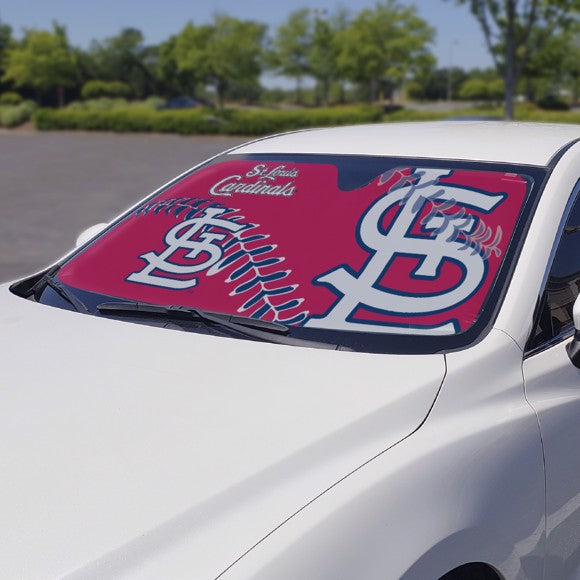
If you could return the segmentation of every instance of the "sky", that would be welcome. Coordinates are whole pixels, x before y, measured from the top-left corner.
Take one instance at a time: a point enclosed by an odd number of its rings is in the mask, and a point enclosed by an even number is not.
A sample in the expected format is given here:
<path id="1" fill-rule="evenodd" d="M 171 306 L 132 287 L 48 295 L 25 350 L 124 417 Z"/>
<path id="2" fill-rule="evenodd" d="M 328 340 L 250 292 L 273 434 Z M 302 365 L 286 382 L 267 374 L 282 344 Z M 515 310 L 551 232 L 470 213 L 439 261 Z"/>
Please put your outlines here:
<path id="1" fill-rule="evenodd" d="M 70 41 L 73 45 L 86 48 L 94 38 L 99 40 L 118 33 L 123 27 L 133 27 L 142 30 L 147 43 L 156 44 L 178 32 L 186 22 L 191 21 L 198 24 L 209 22 L 215 13 L 226 13 L 241 19 L 255 20 L 267 24 L 273 32 L 277 26 L 284 22 L 290 12 L 299 8 L 326 9 L 329 13 L 340 7 L 347 7 L 353 15 L 363 8 L 375 6 L 375 0 L 285 0 L 281 2 L 274 0 L 147 0 L 20 0 L 0 1 L 0 18 L 2 22 L 11 25 L 16 36 L 20 36 L 22 28 L 50 29 L 54 20 L 66 26 Z M 483 36 L 475 20 L 466 7 L 457 5 L 455 0 L 399 0 L 403 5 L 415 4 L 420 16 L 436 30 L 436 38 L 432 48 L 440 67 L 457 66 L 467 69 L 490 67 L 492 63 L 485 47 Z"/>

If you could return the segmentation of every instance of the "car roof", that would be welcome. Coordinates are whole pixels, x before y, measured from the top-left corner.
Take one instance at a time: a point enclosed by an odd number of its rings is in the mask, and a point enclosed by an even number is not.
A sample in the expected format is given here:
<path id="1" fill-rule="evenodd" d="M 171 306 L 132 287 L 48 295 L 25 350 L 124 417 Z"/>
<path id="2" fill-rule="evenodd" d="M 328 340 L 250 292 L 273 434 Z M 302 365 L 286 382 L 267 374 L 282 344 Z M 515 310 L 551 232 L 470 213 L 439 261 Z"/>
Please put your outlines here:
<path id="1" fill-rule="evenodd" d="M 546 166 L 559 151 L 580 138 L 580 125 L 481 121 L 448 121 L 421 123 L 391 123 L 298 131 L 257 140 L 234 150 L 233 154 L 281 153 L 370 155 L 421 158 L 497 162 Z"/>

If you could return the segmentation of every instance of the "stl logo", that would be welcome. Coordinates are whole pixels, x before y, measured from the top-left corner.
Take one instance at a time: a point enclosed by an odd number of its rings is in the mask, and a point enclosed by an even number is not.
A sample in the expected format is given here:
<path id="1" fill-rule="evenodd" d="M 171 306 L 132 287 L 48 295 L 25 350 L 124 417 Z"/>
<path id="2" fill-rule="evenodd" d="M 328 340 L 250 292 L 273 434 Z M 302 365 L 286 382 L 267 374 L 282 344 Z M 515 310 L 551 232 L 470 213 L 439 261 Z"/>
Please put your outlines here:
<path id="1" fill-rule="evenodd" d="M 218 262 L 224 253 L 219 243 L 227 237 L 228 233 L 221 233 L 212 230 L 215 228 L 234 233 L 238 232 L 247 226 L 218 217 L 228 210 L 225 208 L 207 207 L 200 216 L 179 223 L 167 232 L 164 239 L 167 248 L 159 254 L 152 251 L 138 256 L 148 263 L 142 270 L 130 274 L 126 280 L 143 284 L 175 289 L 187 289 L 197 285 L 197 277 L 192 275 L 206 270 Z M 172 262 L 171 258 L 177 251 L 183 249 L 189 250 L 184 257 L 195 262 L 188 265 Z M 188 276 L 184 279 L 155 275 L 154 271 L 162 272 L 166 274 Z"/>
<path id="2" fill-rule="evenodd" d="M 440 326 L 421 326 L 411 329 L 402 324 L 358 321 L 354 319 L 355 312 L 361 306 L 378 313 L 403 317 L 425 315 L 449 310 L 466 300 L 476 292 L 485 278 L 490 251 L 477 241 L 479 233 L 477 218 L 468 214 L 464 208 L 475 208 L 488 214 L 505 200 L 505 194 L 490 194 L 439 182 L 439 178 L 450 176 L 451 170 L 429 169 L 417 169 L 411 176 L 414 182 L 390 191 L 372 204 L 360 220 L 358 228 L 358 244 L 371 255 L 360 271 L 356 272 L 346 265 L 339 266 L 317 277 L 314 282 L 327 287 L 339 298 L 323 316 L 310 318 L 305 326 L 356 331 L 438 334 L 452 334 L 459 331 L 452 319 Z M 419 264 L 411 276 L 421 280 L 438 279 L 443 261 L 450 260 L 460 265 L 464 274 L 460 283 L 441 292 L 424 294 L 396 291 L 379 284 L 400 254 L 419 258 Z M 435 210 L 449 209 L 457 205 L 459 210 L 454 214 L 431 210 L 423 219 L 419 219 L 427 202 L 442 201 L 439 206 L 433 205 Z M 382 225 L 385 214 L 394 206 L 399 206 L 398 212 L 385 231 Z M 502 235 L 499 226 L 493 243 L 495 256 L 500 251 L 497 247 Z M 411 234 L 412 228 L 418 224 L 428 236 Z"/>

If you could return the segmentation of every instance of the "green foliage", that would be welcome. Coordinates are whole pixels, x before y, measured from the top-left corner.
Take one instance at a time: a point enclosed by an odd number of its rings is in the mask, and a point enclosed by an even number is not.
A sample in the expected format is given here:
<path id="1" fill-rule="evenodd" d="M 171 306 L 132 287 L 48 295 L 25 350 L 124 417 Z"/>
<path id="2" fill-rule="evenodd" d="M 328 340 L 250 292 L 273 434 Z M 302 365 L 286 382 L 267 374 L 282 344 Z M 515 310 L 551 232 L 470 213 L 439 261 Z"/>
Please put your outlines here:
<path id="1" fill-rule="evenodd" d="M 121 98 L 113 98 L 103 97 L 96 99 L 91 99 L 84 101 L 76 101 L 69 104 L 65 109 L 76 111 L 109 111 L 121 109 L 144 110 L 155 110 L 157 106 L 163 104 L 164 100 L 158 97 L 153 96 L 145 100 L 129 102 L 125 99 Z"/>
<path id="2" fill-rule="evenodd" d="M 187 24 L 178 35 L 173 35 L 159 45 L 159 53 L 156 68 L 156 74 L 160 82 L 165 88 L 165 92 L 171 95 L 195 95 L 197 84 L 202 81 L 202 77 L 197 69 L 189 69 L 189 63 L 185 61 L 187 49 L 187 37 L 191 24 Z"/>
<path id="3" fill-rule="evenodd" d="M 157 84 L 155 76 L 157 49 L 144 44 L 144 37 L 140 30 L 131 27 L 122 29 L 118 35 L 109 37 L 101 42 L 93 42 L 89 51 L 86 55 L 84 62 L 86 73 L 91 79 L 95 79 L 111 81 L 122 81 L 130 87 L 130 95 L 115 95 L 119 96 L 130 96 L 136 98 L 143 98 L 147 95 L 156 92 Z"/>
<path id="4" fill-rule="evenodd" d="M 95 99 L 90 99 L 83 101 L 75 101 L 66 106 L 67 110 L 86 111 L 106 111 L 120 108 L 127 107 L 127 100 L 120 98 L 114 98 L 102 97 Z"/>
<path id="5" fill-rule="evenodd" d="M 6 128 L 11 128 L 19 126 L 27 121 L 31 118 L 36 106 L 34 102 L 30 101 L 25 101 L 17 105 L 0 105 L 0 126 Z"/>
<path id="6" fill-rule="evenodd" d="M 342 75 L 338 61 L 341 47 L 340 39 L 349 25 L 347 13 L 343 10 L 339 10 L 336 14 L 330 17 L 316 18 L 313 27 L 311 45 L 308 55 L 308 63 L 311 75 L 317 82 L 321 100 L 326 106 L 329 102 L 330 92 L 332 87 L 332 83 L 341 79 Z"/>
<path id="7" fill-rule="evenodd" d="M 195 26 L 192 22 L 188 22 L 176 37 L 171 48 L 171 57 L 174 61 L 175 69 L 179 72 L 190 77 L 192 86 L 208 80 L 209 72 L 205 58 L 205 49 L 212 32 L 210 25 Z M 193 93 L 193 91 L 187 91 Z"/>
<path id="8" fill-rule="evenodd" d="M 514 99 L 518 80 L 527 68 L 528 74 L 535 74 L 534 70 L 541 64 L 533 61 L 540 51 L 545 48 L 555 36 L 572 28 L 578 24 L 578 14 L 580 10 L 580 0 L 532 0 L 525 2 L 514 0 L 456 0 L 461 4 L 467 4 L 480 25 L 488 48 L 498 71 L 503 77 L 505 84 L 505 116 L 510 119 L 514 117 Z M 549 54 L 548 60 L 553 59 L 553 54 Z"/>
<path id="9" fill-rule="evenodd" d="M 405 88 L 407 97 L 414 100 L 420 100 L 425 98 L 425 88 L 423 84 L 416 80 L 406 83 Z"/>
<path id="10" fill-rule="evenodd" d="M 247 83 L 256 82 L 261 72 L 261 64 L 262 44 L 266 29 L 262 24 L 250 21 L 243 21 L 224 15 L 218 15 L 214 20 L 212 34 L 206 48 L 206 65 L 209 69 L 210 78 L 215 86 L 222 107 L 229 82 L 243 82 Z"/>
<path id="11" fill-rule="evenodd" d="M 12 38 L 12 31 L 11 27 L 5 24 L 0 24 L 0 78 L 4 76 L 6 66 L 6 62 L 8 50 L 13 44 L 14 42 Z"/>
<path id="12" fill-rule="evenodd" d="M 531 106 L 532 107 L 516 107 L 516 119 L 522 121 L 544 122 L 555 123 L 567 123 L 580 124 L 580 112 L 562 111 L 550 111 Z"/>
<path id="13" fill-rule="evenodd" d="M 74 84 L 76 74 L 75 61 L 69 46 L 65 29 L 55 24 L 53 32 L 48 31 L 26 30 L 22 42 L 14 45 L 8 49 L 4 79 L 13 82 L 16 87 L 32 87 L 38 90 L 47 90 L 59 87 L 66 87 Z"/>
<path id="14" fill-rule="evenodd" d="M 433 40 L 434 33 L 427 23 L 418 16 L 415 8 L 400 4 L 394 0 L 386 0 L 381 3 L 377 3 L 373 9 L 368 8 L 361 11 L 341 37 L 341 50 L 338 61 L 346 77 L 353 82 L 370 84 L 369 99 L 375 101 L 378 82 L 383 81 L 393 85 L 399 85 L 411 68 L 428 58 L 427 44 Z"/>
<path id="15" fill-rule="evenodd" d="M 296 79 L 296 86 L 294 100 L 296 104 L 305 104 L 305 97 L 302 84 L 304 77 L 310 77 L 317 81 L 315 96 L 315 103 L 328 105 L 333 84 L 342 79 L 342 72 L 339 66 L 338 58 L 341 48 L 341 36 L 350 24 L 348 14 L 345 9 L 339 9 L 333 14 L 328 14 L 326 10 L 303 8 L 292 12 L 284 23 L 276 31 L 271 48 L 267 55 L 267 64 L 278 73 Z"/>
<path id="16" fill-rule="evenodd" d="M 481 78 L 470 78 L 463 83 L 459 91 L 459 97 L 464 100 L 479 100 L 483 101 L 492 100 L 496 101 L 501 99 L 504 93 L 505 87 L 502 79 L 485 80 Z"/>
<path id="17" fill-rule="evenodd" d="M 126 98 L 130 95 L 131 91 L 130 87 L 126 83 L 119 81 L 92 80 L 85 83 L 82 88 L 81 93 L 82 98 L 86 100 L 91 99 L 97 99 L 102 97 L 115 98 Z"/>
<path id="18" fill-rule="evenodd" d="M 415 110 L 401 109 L 385 114 L 382 119 L 383 122 L 398 122 L 421 121 L 431 121 L 444 119 L 449 114 L 436 111 L 423 111 Z"/>
<path id="19" fill-rule="evenodd" d="M 453 67 L 450 72 L 448 68 L 441 68 L 437 69 L 427 66 L 415 74 L 413 80 L 405 84 L 405 88 L 409 97 L 416 99 L 437 101 L 448 99 L 449 83 L 451 80 L 451 99 L 458 98 L 460 88 L 469 75 L 462 69 L 457 67 Z"/>
<path id="20" fill-rule="evenodd" d="M 538 100 L 537 104 L 541 109 L 553 111 L 568 111 L 571 107 L 563 100 L 555 95 L 548 95 L 542 99 Z"/>
<path id="21" fill-rule="evenodd" d="M 300 91 L 303 78 L 310 73 L 309 56 L 312 43 L 312 25 L 309 8 L 303 8 L 291 12 L 285 23 L 278 27 L 274 38 L 272 50 L 269 54 L 270 66 L 283 75 L 296 79 L 296 103 L 300 102 Z"/>
<path id="22" fill-rule="evenodd" d="M 369 106 L 350 106 L 286 111 L 268 110 L 221 110 L 212 115 L 202 109 L 166 111 L 157 111 L 127 107 L 110 110 L 82 110 L 69 108 L 57 110 L 41 109 L 36 112 L 34 119 L 36 127 L 41 130 L 93 130 L 123 132 L 154 132 L 188 134 L 260 135 L 307 127 L 326 126 L 361 123 L 371 123 L 379 121 L 382 115 L 380 108 Z"/>
<path id="23" fill-rule="evenodd" d="M 165 104 L 166 100 L 159 96 L 155 95 L 151 95 L 144 101 L 140 102 L 139 104 L 144 107 L 152 109 L 156 109 L 161 105 Z M 132 102 L 132 106 L 136 106 L 136 104 Z"/>
<path id="24" fill-rule="evenodd" d="M 22 103 L 23 99 L 21 95 L 13 91 L 8 91 L 0 94 L 0 105 L 17 105 Z"/>
<path id="25" fill-rule="evenodd" d="M 440 120 L 451 118 L 455 121 L 460 122 L 461 117 L 473 118 L 478 116 L 487 117 L 494 117 L 501 118 L 503 111 L 502 107 L 495 106 L 493 107 L 483 107 L 464 109 L 445 112 L 406 110 L 399 111 L 383 116 L 383 122 L 419 121 Z M 546 122 L 547 123 L 563 123 L 580 124 L 580 112 L 560 111 L 549 111 L 543 110 L 532 104 L 526 103 L 522 104 L 517 104 L 515 108 L 515 118 L 519 121 Z"/>
<path id="26" fill-rule="evenodd" d="M 283 111 L 268 110 L 238 111 L 224 128 L 224 132 L 235 134 L 265 134 L 304 128 L 379 122 L 382 115 L 380 108 L 371 106 L 362 106 L 335 107 L 329 107 L 313 109 L 302 109 Z"/>
<path id="27" fill-rule="evenodd" d="M 248 86 L 257 83 L 261 70 L 262 45 L 266 29 L 264 25 L 251 21 L 244 21 L 225 15 L 216 15 L 211 25 L 196 26 L 191 22 L 187 24 L 162 54 L 164 54 L 164 66 L 169 69 L 174 66 L 179 73 L 191 75 L 193 85 L 200 83 L 211 83 L 215 88 L 221 106 L 223 106 L 226 93 L 230 83 L 242 83 Z"/>
<path id="28" fill-rule="evenodd" d="M 249 105 L 254 105 L 259 102 L 263 91 L 262 87 L 257 79 L 242 81 L 229 81 L 226 93 L 226 98 L 231 101 L 242 103 Z"/>
<path id="29" fill-rule="evenodd" d="M 265 105 L 270 105 L 279 104 L 284 102 L 288 100 L 288 91 L 282 88 L 277 87 L 273 88 L 266 88 L 262 90 L 260 97 L 260 104 Z"/>

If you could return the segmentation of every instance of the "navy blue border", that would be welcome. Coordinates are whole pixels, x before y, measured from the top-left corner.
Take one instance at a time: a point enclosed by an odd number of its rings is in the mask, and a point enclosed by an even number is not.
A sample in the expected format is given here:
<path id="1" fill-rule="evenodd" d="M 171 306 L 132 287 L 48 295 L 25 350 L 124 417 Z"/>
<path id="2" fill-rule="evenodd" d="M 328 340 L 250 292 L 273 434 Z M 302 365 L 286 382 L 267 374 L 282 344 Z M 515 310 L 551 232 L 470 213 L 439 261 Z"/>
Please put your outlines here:
<path id="1" fill-rule="evenodd" d="M 447 159 L 438 159 L 349 155 L 275 154 L 262 154 L 240 155 L 233 153 L 219 156 L 173 180 L 164 188 L 154 192 L 141 203 L 144 205 L 195 172 L 215 164 L 233 160 L 252 160 L 293 163 L 334 164 L 339 167 L 339 187 L 345 195 L 371 182 L 382 173 L 402 166 L 428 168 L 450 168 L 457 170 L 497 171 L 518 174 L 530 183 L 528 194 L 521 211 L 500 269 L 482 307 L 481 314 L 471 328 L 462 333 L 446 336 L 397 335 L 331 330 L 303 327 L 291 327 L 290 336 L 341 345 L 357 351 L 380 353 L 410 353 L 414 354 L 443 353 L 463 349 L 480 341 L 489 331 L 498 312 L 528 230 L 529 224 L 554 163 L 547 167 L 532 165 L 518 165 L 493 162 L 476 162 Z M 105 235 L 119 224 L 132 216 L 136 210 L 132 209 L 110 224 L 94 241 Z M 64 265 L 93 244 L 89 244 L 79 249 L 59 265 Z M 340 172 L 341 166 L 351 171 L 347 180 Z M 87 292 L 72 288 L 72 291 L 86 296 Z"/>

